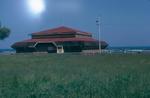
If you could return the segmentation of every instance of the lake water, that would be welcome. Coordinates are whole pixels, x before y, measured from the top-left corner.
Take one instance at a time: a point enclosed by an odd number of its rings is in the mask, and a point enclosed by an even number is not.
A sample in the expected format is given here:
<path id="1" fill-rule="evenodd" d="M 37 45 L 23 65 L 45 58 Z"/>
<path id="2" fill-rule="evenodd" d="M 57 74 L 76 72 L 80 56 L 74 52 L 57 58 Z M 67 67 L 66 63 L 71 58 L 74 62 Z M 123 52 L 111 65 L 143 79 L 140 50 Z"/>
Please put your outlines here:
<path id="1" fill-rule="evenodd" d="M 106 49 L 115 50 L 150 50 L 150 46 L 146 47 L 109 47 Z"/>
<path id="2" fill-rule="evenodd" d="M 107 48 L 107 52 L 114 53 L 119 53 L 117 52 L 122 53 L 150 53 L 150 47 L 149 46 L 147 47 L 109 47 Z"/>

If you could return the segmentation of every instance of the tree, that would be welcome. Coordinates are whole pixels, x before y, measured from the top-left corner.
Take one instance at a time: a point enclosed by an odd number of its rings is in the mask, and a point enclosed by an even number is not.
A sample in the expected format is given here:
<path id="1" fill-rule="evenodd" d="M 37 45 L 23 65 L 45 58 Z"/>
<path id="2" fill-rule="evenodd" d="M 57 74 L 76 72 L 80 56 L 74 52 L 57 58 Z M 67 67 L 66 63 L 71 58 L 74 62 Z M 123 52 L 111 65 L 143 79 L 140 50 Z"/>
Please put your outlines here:
<path id="1" fill-rule="evenodd" d="M 4 40 L 5 38 L 9 37 L 10 33 L 10 29 L 9 29 L 5 27 L 1 27 L 1 23 L 0 26 L 0 40 Z"/>

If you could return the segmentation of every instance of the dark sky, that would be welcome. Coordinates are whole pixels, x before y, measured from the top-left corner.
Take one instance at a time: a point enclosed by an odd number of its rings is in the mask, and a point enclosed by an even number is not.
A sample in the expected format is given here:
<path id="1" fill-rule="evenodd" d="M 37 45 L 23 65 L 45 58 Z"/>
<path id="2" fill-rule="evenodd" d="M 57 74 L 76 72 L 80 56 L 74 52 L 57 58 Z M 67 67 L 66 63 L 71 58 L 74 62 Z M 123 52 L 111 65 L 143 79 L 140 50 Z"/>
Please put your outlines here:
<path id="1" fill-rule="evenodd" d="M 30 12 L 29 13 L 29 8 L 26 2 L 31 0 L 0 0 L 0 20 L 4 26 L 6 26 L 10 28 L 12 32 L 11 33 L 10 37 L 0 42 L 0 48 L 10 48 L 10 45 L 17 41 L 20 41 L 30 37 L 29 34 L 33 32 L 44 30 L 50 28 L 61 26 L 63 25 L 68 26 L 74 28 L 80 29 L 84 31 L 92 32 L 94 37 L 97 38 L 97 29 L 95 21 L 97 16 L 101 15 L 101 31 L 102 39 L 108 42 L 110 46 L 150 46 L 150 0 L 45 0 L 46 10 L 40 15 L 35 15 Z"/>

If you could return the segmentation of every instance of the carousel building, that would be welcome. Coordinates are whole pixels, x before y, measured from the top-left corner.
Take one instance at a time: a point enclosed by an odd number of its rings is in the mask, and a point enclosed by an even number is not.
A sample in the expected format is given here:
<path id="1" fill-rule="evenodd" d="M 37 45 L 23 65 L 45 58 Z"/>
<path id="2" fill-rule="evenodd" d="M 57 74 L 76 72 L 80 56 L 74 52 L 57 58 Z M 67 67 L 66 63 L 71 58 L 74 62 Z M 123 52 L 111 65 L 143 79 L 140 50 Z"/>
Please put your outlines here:
<path id="1" fill-rule="evenodd" d="M 87 50 L 98 50 L 99 48 L 99 42 L 101 43 L 101 48 L 104 49 L 109 45 L 104 41 L 100 41 L 96 40 L 97 39 L 92 38 L 92 34 L 88 32 L 85 32 L 71 28 L 63 26 L 61 27 L 55 28 L 31 34 L 31 39 L 29 39 L 22 41 L 14 43 L 11 47 L 16 50 L 17 53 L 35 52 L 47 52 L 51 53 L 64 52 L 81 52 Z"/>

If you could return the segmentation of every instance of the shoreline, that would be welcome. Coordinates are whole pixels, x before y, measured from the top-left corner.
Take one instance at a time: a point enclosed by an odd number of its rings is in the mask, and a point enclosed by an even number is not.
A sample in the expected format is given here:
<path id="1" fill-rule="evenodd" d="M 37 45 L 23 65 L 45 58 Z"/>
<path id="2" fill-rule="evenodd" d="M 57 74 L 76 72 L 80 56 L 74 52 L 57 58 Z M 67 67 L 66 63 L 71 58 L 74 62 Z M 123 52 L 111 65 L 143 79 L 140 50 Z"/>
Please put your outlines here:
<path id="1" fill-rule="evenodd" d="M 109 47 L 105 49 L 104 48 L 103 53 L 109 54 L 114 53 L 120 53 L 123 54 L 121 53 L 125 54 L 128 53 L 126 54 L 140 53 L 146 54 L 147 52 L 149 55 L 150 51 L 150 47 Z M 15 50 L 13 49 L 0 49 L 0 55 L 10 55 L 17 54 Z M 74 54 L 73 52 L 72 54 Z"/>

